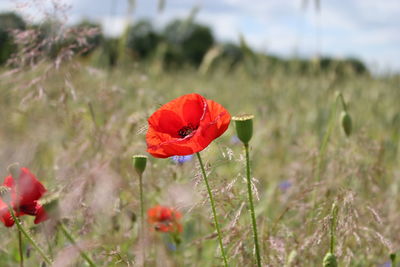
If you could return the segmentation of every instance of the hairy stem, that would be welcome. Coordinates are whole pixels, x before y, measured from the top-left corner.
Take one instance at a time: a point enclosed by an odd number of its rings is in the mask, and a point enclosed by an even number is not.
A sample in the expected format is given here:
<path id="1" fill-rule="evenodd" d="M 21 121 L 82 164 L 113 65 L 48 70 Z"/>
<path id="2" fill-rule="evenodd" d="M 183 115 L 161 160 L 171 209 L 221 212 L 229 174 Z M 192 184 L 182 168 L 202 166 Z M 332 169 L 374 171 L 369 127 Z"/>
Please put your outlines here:
<path id="1" fill-rule="evenodd" d="M 244 144 L 246 156 L 246 167 L 247 187 L 248 191 L 249 207 L 250 212 L 252 221 L 253 235 L 255 246 L 255 250 L 257 262 L 257 267 L 261 267 L 261 259 L 259 246 L 258 237 L 257 226 L 254 208 L 253 199 L 252 187 L 251 180 L 250 167 L 249 150 L 249 146 L 248 144 Z"/>
<path id="2" fill-rule="evenodd" d="M 20 230 L 18 228 L 18 242 L 19 246 L 20 262 L 20 267 L 23 267 L 24 265 L 23 247 L 22 246 L 22 234 Z"/>
<path id="3" fill-rule="evenodd" d="M 139 175 L 139 182 L 140 204 L 141 222 L 141 231 L 142 246 L 146 245 L 145 244 L 145 239 L 144 232 L 145 234 L 144 227 L 144 206 L 143 187 L 143 182 L 142 177 L 143 179 L 143 175 L 141 172 Z M 145 266 L 146 258 L 146 252 L 144 248 L 142 249 L 143 265 L 144 266 Z"/>
<path id="4" fill-rule="evenodd" d="M 331 214 L 330 231 L 330 253 L 334 254 L 335 242 L 336 224 L 337 222 L 338 208 L 335 203 L 334 205 L 333 203 Z"/>
<path id="5" fill-rule="evenodd" d="M 217 217 L 213 196 L 209 185 L 208 180 L 203 163 L 199 152 L 196 153 L 201 169 L 202 173 L 207 189 L 211 206 L 213 214 L 214 219 L 215 227 L 217 231 L 220 248 L 224 263 L 224 266 L 228 266 L 225 251 L 223 246 L 222 237 Z"/>
<path id="6" fill-rule="evenodd" d="M 27 239 L 31 244 L 39 253 L 43 258 L 47 264 L 51 266 L 52 264 L 52 262 L 50 258 L 48 257 L 37 243 L 30 234 L 24 227 L 21 223 L 19 219 L 17 218 L 11 205 L 7 204 L 11 215 L 18 229 Z"/>

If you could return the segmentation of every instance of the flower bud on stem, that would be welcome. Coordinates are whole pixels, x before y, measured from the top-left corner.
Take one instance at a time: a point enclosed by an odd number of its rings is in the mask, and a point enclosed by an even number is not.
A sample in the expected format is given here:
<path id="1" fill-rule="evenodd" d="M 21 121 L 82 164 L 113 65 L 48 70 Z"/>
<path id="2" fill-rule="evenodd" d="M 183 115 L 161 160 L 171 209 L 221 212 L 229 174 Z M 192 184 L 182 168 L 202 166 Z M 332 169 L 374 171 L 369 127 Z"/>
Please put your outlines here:
<path id="1" fill-rule="evenodd" d="M 329 228 L 330 230 L 330 250 L 325 256 L 323 260 L 323 267 L 337 267 L 337 259 L 334 253 L 335 243 L 335 236 L 337 221 L 338 211 L 338 207 L 336 203 L 333 203 L 330 216 L 330 224 Z"/>
<path id="2" fill-rule="evenodd" d="M 261 267 L 261 259 L 258 238 L 257 226 L 254 208 L 252 187 L 251 178 L 251 173 L 249 151 L 249 141 L 251 140 L 253 132 L 253 121 L 254 115 L 242 115 L 231 118 L 235 121 L 236 130 L 238 138 L 241 140 L 244 146 L 246 158 L 246 172 L 248 195 L 249 206 L 249 210 L 251 217 L 253 232 L 253 236 L 256 256 L 257 266 Z"/>
<path id="3" fill-rule="evenodd" d="M 145 170 L 147 163 L 147 156 L 143 155 L 134 155 L 132 158 L 133 162 L 132 163 L 139 177 L 139 187 L 140 203 L 141 223 L 142 241 L 144 245 L 144 234 L 143 236 L 144 230 L 144 207 L 143 186 L 143 174 Z M 143 253 L 143 266 L 145 263 L 145 249 L 142 249 Z"/>
<path id="4" fill-rule="evenodd" d="M 240 141 L 244 144 L 248 144 L 252 137 L 253 133 L 253 120 L 254 116 L 252 115 L 247 114 L 245 115 L 241 115 L 233 117 L 232 119 L 235 123 L 237 135 Z"/>
<path id="5" fill-rule="evenodd" d="M 338 99 L 339 98 L 342 105 L 343 110 L 341 113 L 340 119 L 342 128 L 346 136 L 349 137 L 352 131 L 352 120 L 347 108 L 347 105 L 341 92 L 337 92 L 336 95 L 336 102 Z"/>
<path id="6" fill-rule="evenodd" d="M 396 253 L 394 252 L 390 254 L 391 266 L 395 267 L 396 265 Z"/>

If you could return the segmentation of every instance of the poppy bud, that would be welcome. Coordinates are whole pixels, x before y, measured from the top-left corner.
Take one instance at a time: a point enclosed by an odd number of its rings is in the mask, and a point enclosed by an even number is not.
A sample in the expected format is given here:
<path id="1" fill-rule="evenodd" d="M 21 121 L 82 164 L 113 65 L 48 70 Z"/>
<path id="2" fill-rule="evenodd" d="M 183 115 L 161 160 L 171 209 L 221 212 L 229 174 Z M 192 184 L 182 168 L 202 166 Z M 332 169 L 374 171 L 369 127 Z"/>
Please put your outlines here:
<path id="1" fill-rule="evenodd" d="M 337 260 L 335 255 L 329 252 L 325 255 L 325 256 L 323 260 L 323 267 L 337 267 Z"/>
<path id="2" fill-rule="evenodd" d="M 136 171 L 139 175 L 142 175 L 146 167 L 147 160 L 147 156 L 143 155 L 135 155 L 132 157 L 133 161 L 133 165 Z"/>
<path id="3" fill-rule="evenodd" d="M 396 253 L 392 253 L 391 252 L 390 257 L 392 264 L 392 266 L 397 266 L 395 265 L 396 261 Z"/>
<path id="4" fill-rule="evenodd" d="M 15 180 L 19 179 L 21 171 L 21 169 L 19 163 L 14 163 L 8 166 L 8 170 L 11 175 Z"/>
<path id="5" fill-rule="evenodd" d="M 342 128 L 347 137 L 350 136 L 352 129 L 352 121 L 350 116 L 346 111 L 342 111 L 341 116 L 341 122 Z"/>
<path id="6" fill-rule="evenodd" d="M 254 116 L 252 115 L 243 115 L 239 116 L 236 116 L 231 119 L 236 122 L 235 123 L 238 138 L 245 144 L 248 144 L 253 134 L 253 120 Z"/>

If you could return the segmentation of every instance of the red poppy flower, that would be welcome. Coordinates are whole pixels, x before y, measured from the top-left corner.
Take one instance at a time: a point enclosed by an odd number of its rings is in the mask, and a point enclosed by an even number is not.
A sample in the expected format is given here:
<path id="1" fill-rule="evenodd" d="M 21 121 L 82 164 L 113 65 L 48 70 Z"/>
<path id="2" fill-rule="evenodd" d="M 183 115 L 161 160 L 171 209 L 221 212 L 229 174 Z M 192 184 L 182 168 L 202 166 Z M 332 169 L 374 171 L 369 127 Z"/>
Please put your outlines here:
<path id="1" fill-rule="evenodd" d="M 5 178 L 3 186 L 10 188 L 9 192 L 11 199 L 10 203 L 14 210 L 16 216 L 29 215 L 36 216 L 34 223 L 37 224 L 47 219 L 47 215 L 42 206 L 38 202 L 38 201 L 46 191 L 46 189 L 27 168 L 21 168 L 19 179 L 16 181 L 11 175 Z M 0 196 L 0 220 L 5 226 L 9 227 L 13 226 L 14 222 L 10 213 L 7 205 Z"/>
<path id="2" fill-rule="evenodd" d="M 164 232 L 182 232 L 183 228 L 181 224 L 179 223 L 179 219 L 183 216 L 179 212 L 171 208 L 158 205 L 148 210 L 148 219 L 149 223 L 153 225 L 155 230 L 157 231 Z"/>
<path id="3" fill-rule="evenodd" d="M 217 138 L 225 132 L 229 125 L 231 117 L 228 111 L 221 105 L 198 94 L 192 94 L 184 95 L 164 105 L 151 115 L 148 120 L 149 128 L 146 136 L 147 150 L 153 157 L 164 158 L 177 155 L 181 156 L 193 154 L 202 150 L 208 146 L 213 140 Z"/>

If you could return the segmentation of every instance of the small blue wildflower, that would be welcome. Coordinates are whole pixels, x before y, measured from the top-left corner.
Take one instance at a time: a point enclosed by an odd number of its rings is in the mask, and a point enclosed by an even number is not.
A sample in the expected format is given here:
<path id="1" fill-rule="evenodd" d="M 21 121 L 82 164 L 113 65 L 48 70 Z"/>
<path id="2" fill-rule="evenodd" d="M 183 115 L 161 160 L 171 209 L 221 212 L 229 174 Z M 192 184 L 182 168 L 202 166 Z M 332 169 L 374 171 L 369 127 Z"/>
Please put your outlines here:
<path id="1" fill-rule="evenodd" d="M 388 261 L 382 264 L 377 265 L 380 267 L 392 267 L 392 265 L 390 261 Z"/>
<path id="2" fill-rule="evenodd" d="M 288 190 L 292 185 L 293 184 L 289 181 L 287 180 L 283 180 L 285 181 L 282 181 L 279 185 L 280 190 L 284 192 Z"/>
<path id="3" fill-rule="evenodd" d="M 174 251 L 176 251 L 177 250 L 177 246 L 174 244 L 170 242 L 166 242 L 166 244 L 169 250 Z"/>
<path id="4" fill-rule="evenodd" d="M 232 145 L 233 144 L 237 144 L 241 143 L 240 138 L 239 140 L 238 136 L 234 135 L 235 136 L 232 136 L 230 141 Z"/>
<path id="5" fill-rule="evenodd" d="M 172 161 L 179 165 L 181 165 L 186 162 L 191 161 L 193 157 L 193 153 L 192 155 L 179 156 L 175 156 L 171 157 Z"/>

